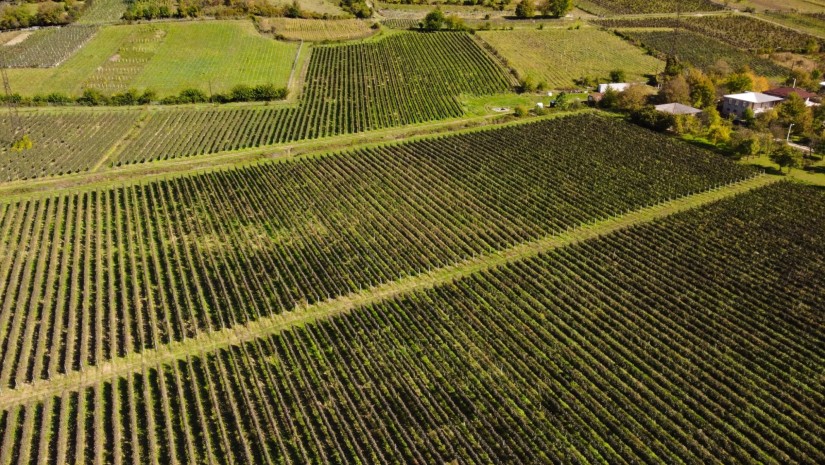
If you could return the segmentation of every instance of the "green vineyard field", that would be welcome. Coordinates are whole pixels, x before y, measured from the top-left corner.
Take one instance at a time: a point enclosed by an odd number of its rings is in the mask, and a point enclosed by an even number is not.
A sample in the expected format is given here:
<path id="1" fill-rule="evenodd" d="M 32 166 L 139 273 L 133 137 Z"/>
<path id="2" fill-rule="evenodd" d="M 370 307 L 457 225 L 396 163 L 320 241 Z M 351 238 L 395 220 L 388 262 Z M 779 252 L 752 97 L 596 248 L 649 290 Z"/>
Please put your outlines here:
<path id="1" fill-rule="evenodd" d="M 11 68 L 44 68 L 55 67 L 67 59 L 95 35 L 97 28 L 93 26 L 66 26 L 37 30 L 20 43 L 0 48 L 0 62 Z"/>
<path id="2" fill-rule="evenodd" d="M 821 309 L 825 307 L 825 193 L 813 188 L 781 183 L 697 210 L 560 249 L 538 257 L 353 311 L 349 314 L 216 351 L 181 357 L 176 363 L 144 366 L 141 371 L 82 390 L 69 390 L 48 399 L 19 403 L 0 413 L 2 459 L 9 463 L 502 463 L 822 463 L 825 459 L 825 426 L 822 369 L 825 356 Z"/>
<path id="3" fill-rule="evenodd" d="M 579 2 L 579 7 L 596 14 L 643 14 L 666 13 L 673 13 L 680 11 L 684 13 L 693 12 L 708 12 L 724 9 L 721 5 L 715 3 L 709 0 L 586 0 Z"/>
<path id="4" fill-rule="evenodd" d="M 298 161 L 281 162 L 130 187 L 0 205 L 0 360 L 0 386 L 15 386 L 135 352 L 236 325 L 451 264 L 473 256 L 559 232 L 572 227 L 754 176 L 754 171 L 619 121 L 585 115 L 538 123 Z"/>
<path id="5" fill-rule="evenodd" d="M 673 52 L 682 62 L 703 70 L 709 70 L 724 62 L 733 70 L 747 66 L 759 75 L 779 78 L 783 78 L 789 74 L 789 70 L 769 60 L 719 41 L 690 31 L 681 30 L 676 33 L 672 31 L 659 31 L 624 29 L 619 33 L 633 42 L 640 44 L 662 58 Z"/>
<path id="6" fill-rule="evenodd" d="M 394 35 L 376 42 L 350 45 L 321 46 L 313 49 L 301 100 L 297 108 L 230 108 L 162 111 L 152 115 L 140 133 L 127 144 L 115 164 L 124 164 L 226 151 L 290 141 L 338 135 L 462 116 L 463 111 L 457 99 L 460 94 L 483 95 L 505 92 L 513 85 L 512 78 L 467 33 L 444 33 L 434 34 L 410 33 Z"/>

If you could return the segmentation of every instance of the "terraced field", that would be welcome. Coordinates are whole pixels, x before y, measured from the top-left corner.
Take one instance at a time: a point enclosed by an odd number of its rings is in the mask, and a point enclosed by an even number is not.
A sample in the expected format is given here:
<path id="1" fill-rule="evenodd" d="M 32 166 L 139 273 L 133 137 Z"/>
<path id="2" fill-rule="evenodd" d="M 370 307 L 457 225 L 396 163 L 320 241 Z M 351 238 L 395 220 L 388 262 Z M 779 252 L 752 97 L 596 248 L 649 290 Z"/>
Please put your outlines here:
<path id="1" fill-rule="evenodd" d="M 513 83 L 512 78 L 466 33 L 445 33 L 433 34 L 405 33 L 369 43 L 349 45 L 320 46 L 313 49 L 302 96 L 297 108 L 268 107 L 160 111 L 152 114 L 141 131 L 124 149 L 115 163 L 121 164 L 204 154 L 297 140 L 324 137 L 462 116 L 462 110 L 457 98 L 460 94 L 485 95 L 507 91 Z"/>
<path id="2" fill-rule="evenodd" d="M 643 30 L 624 29 L 619 32 L 635 43 L 639 44 L 664 59 L 669 54 L 673 53 L 683 62 L 700 69 L 707 70 L 717 66 L 722 62 L 735 70 L 747 66 L 759 75 L 777 78 L 784 78 L 789 75 L 789 70 L 769 60 L 719 41 L 690 31 L 679 30 L 676 34 L 671 30 Z"/>
<path id="3" fill-rule="evenodd" d="M 127 374 L 111 377 L 85 389 L 65 389 L 40 398 L 16 400 L 14 390 L 0 390 L 3 459 L 12 463 L 69 463 L 90 461 L 128 463 L 260 462 L 265 463 L 440 463 L 703 462 L 821 463 L 825 423 L 818 411 L 822 403 L 823 332 L 820 310 L 825 304 L 825 245 L 819 232 L 825 225 L 825 196 L 821 190 L 782 183 L 700 209 L 577 244 L 442 285 L 356 309 L 347 314 L 220 349 L 181 354 L 175 363 L 139 365 Z M 188 204 L 181 199 L 170 207 L 184 210 Z M 525 173 L 543 172 L 530 163 Z M 145 185 L 144 193 L 164 189 Z"/>
<path id="4" fill-rule="evenodd" d="M 166 344 L 276 314 L 445 265 L 602 218 L 753 176 L 753 171 L 622 122 L 584 115 L 539 123 L 299 161 L 279 163 L 148 184 L 0 205 L 0 281 L 3 285 L 0 304 L 0 385 L 12 387 Z"/>
<path id="5" fill-rule="evenodd" d="M 617 69 L 624 70 L 631 81 L 646 82 L 645 75 L 655 75 L 664 68 L 664 63 L 646 54 L 612 34 L 600 30 L 589 28 L 578 29 L 546 28 L 542 30 L 480 31 L 477 34 L 499 52 L 509 64 L 517 70 L 522 78 L 531 77 L 537 82 L 545 82 L 550 88 L 563 89 L 574 87 L 574 80 L 584 77 L 606 80 L 610 72 Z"/>

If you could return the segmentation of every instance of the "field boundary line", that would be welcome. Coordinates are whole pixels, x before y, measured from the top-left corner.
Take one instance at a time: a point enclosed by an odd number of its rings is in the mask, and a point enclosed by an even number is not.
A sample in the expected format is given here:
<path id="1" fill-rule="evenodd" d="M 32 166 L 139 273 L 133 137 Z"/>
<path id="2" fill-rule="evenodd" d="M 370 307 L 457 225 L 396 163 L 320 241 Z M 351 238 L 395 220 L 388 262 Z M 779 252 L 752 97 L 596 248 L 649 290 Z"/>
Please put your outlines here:
<path id="1" fill-rule="evenodd" d="M 196 355 L 229 347 L 321 320 L 345 314 L 359 307 L 384 301 L 398 296 L 431 288 L 480 272 L 523 260 L 560 248 L 709 204 L 736 195 L 777 182 L 780 178 L 767 175 L 758 175 L 749 179 L 632 211 L 620 216 L 602 219 L 557 234 L 518 244 L 509 248 L 476 256 L 448 266 L 372 287 L 367 289 L 233 327 L 200 335 L 183 341 L 170 343 L 159 348 L 125 356 L 83 369 L 22 385 L 13 389 L 0 389 L 0 411 L 58 395 L 64 391 L 96 386 L 103 382 Z"/>
<path id="2" fill-rule="evenodd" d="M 143 109 L 135 121 L 135 123 L 105 152 L 103 156 L 89 171 L 91 173 L 95 173 L 113 156 L 121 153 L 125 146 L 124 142 L 133 136 L 137 135 L 143 126 L 145 121 L 151 118 L 151 112 L 146 109 Z"/>

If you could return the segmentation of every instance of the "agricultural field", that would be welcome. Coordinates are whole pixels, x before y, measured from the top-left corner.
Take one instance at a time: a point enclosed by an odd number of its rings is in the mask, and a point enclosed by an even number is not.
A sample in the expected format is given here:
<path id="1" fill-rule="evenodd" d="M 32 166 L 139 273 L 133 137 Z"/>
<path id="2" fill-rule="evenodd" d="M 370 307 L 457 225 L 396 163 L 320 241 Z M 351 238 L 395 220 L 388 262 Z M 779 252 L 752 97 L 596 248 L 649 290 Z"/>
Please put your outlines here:
<path id="1" fill-rule="evenodd" d="M 58 66 L 71 56 L 95 35 L 97 28 L 89 26 L 66 26 L 60 27 L 40 29 L 33 33 L 20 43 L 0 47 L 0 65 L 11 68 L 49 68 Z"/>
<path id="2" fill-rule="evenodd" d="M 584 77 L 591 77 L 606 81 L 610 72 L 617 69 L 624 70 L 631 81 L 647 82 L 646 75 L 655 75 L 665 67 L 663 62 L 646 54 L 613 34 L 593 28 L 571 29 L 563 28 L 546 28 L 542 30 L 522 29 L 511 31 L 480 31 L 476 34 L 491 45 L 522 78 L 531 77 L 536 83 L 544 82 L 549 89 L 566 89 L 574 87 L 574 80 Z"/>
<path id="3" fill-rule="evenodd" d="M 297 19 L 285 18 L 260 18 L 257 25 L 261 31 L 286 40 L 319 42 L 330 41 L 343 41 L 364 38 L 373 34 L 375 30 L 371 28 L 372 23 L 362 20 L 354 19 L 330 20 Z"/>
<path id="4" fill-rule="evenodd" d="M 686 17 L 680 19 L 670 18 L 618 19 L 601 19 L 592 21 L 604 27 L 614 28 L 682 28 L 720 40 L 740 49 L 756 51 L 760 53 L 778 51 L 805 52 L 817 47 L 825 49 L 825 39 L 816 37 L 770 22 L 761 20 L 752 16 L 738 15 L 724 15 L 720 16 Z"/>
<path id="5" fill-rule="evenodd" d="M 129 0 L 91 0 L 91 4 L 85 8 L 82 15 L 76 22 L 76 24 L 100 24 L 115 23 L 120 21 L 129 4 Z"/>
<path id="6" fill-rule="evenodd" d="M 669 54 L 673 53 L 683 62 L 705 71 L 718 67 L 723 63 L 733 70 L 747 66 L 760 75 L 776 79 L 784 79 L 791 71 L 773 61 L 739 49 L 714 39 L 689 31 L 681 30 L 675 33 L 671 30 L 620 30 L 621 35 L 651 51 L 663 59 Z"/>
<path id="7" fill-rule="evenodd" d="M 407 33 L 395 34 L 374 42 L 345 45 L 318 46 L 313 48 L 302 95 L 297 107 L 243 107 L 164 110 L 153 112 L 139 134 L 128 143 L 114 163 L 123 164 L 212 153 L 298 140 L 318 138 L 462 116 L 462 108 L 457 98 L 460 94 L 487 95 L 508 91 L 513 84 L 512 79 L 500 65 L 480 47 L 469 34 L 444 32 L 436 34 Z"/>
<path id="8" fill-rule="evenodd" d="M 0 360 L 0 386 L 13 387 L 217 330 L 252 321 L 440 267 L 586 223 L 752 177 L 755 171 L 620 121 L 585 114 L 555 120 L 301 160 L 272 163 L 157 182 L 0 205 L 0 290 Z"/>
<path id="9" fill-rule="evenodd" d="M 199 21 L 195 22 L 160 22 L 149 24 L 106 26 L 99 29 L 98 34 L 62 65 L 52 69 L 12 69 L 9 73 L 13 89 L 24 95 L 42 94 L 60 92 L 70 95 L 80 95 L 86 86 L 102 90 L 121 91 L 130 87 L 138 90 L 153 89 L 161 97 L 178 93 L 185 88 L 197 88 L 206 93 L 226 92 L 238 84 L 254 85 L 268 83 L 281 87 L 286 87 L 297 53 L 298 44 L 274 41 L 259 34 L 251 21 Z M 85 30 L 94 30 L 86 26 L 72 26 Z M 35 36 L 24 40 L 21 46 L 30 42 Z"/>
<path id="10" fill-rule="evenodd" d="M 697 12 L 707 12 L 725 9 L 724 7 L 709 0 L 578 0 L 576 3 L 577 7 L 590 13 L 599 15 L 620 14 L 643 14 L 666 13 L 674 13 L 678 10 L 684 13 Z"/>
<path id="11" fill-rule="evenodd" d="M 821 463 L 825 458 L 825 422 L 818 412 L 823 402 L 821 370 L 825 356 L 819 311 L 825 304 L 825 244 L 820 233 L 825 226 L 825 196 L 821 190 L 782 183 L 661 221 L 621 231 L 447 283 L 355 309 L 349 313 L 222 348 L 194 350 L 163 364 L 149 360 L 80 390 L 49 384 L 38 398 L 14 397 L 15 390 L 0 391 L 3 459 L 8 463 L 331 463 L 629 463 L 633 462 L 736 463 Z"/>
<path id="12" fill-rule="evenodd" d="M 301 10 L 315 14 L 325 18 L 334 19 L 341 19 L 350 17 L 350 15 L 340 8 L 340 2 L 329 0 L 303 0 L 299 2 Z M 267 0 L 268 3 L 278 6 L 291 6 L 294 0 Z"/>
<path id="13" fill-rule="evenodd" d="M 10 125 L 8 114 L 3 113 L 0 123 L 3 128 L 3 143 L 0 147 L 0 182 L 28 179 L 87 171 L 104 159 L 108 151 L 138 120 L 139 112 L 126 110 L 88 111 L 72 111 L 52 112 L 46 111 L 20 111 L 20 123 L 24 131 L 34 142 L 34 147 L 21 153 L 10 150 L 8 142 Z"/>

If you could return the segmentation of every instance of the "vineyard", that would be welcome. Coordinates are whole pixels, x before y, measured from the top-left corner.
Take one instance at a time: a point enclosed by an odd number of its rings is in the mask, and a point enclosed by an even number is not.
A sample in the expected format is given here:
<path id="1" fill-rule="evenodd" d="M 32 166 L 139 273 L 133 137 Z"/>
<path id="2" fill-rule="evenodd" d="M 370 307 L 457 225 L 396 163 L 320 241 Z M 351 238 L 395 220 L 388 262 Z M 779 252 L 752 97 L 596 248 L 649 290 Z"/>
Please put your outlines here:
<path id="1" fill-rule="evenodd" d="M 0 302 L 0 386 L 11 387 L 219 329 L 229 327 L 444 266 L 472 256 L 562 231 L 566 228 L 753 176 L 749 169 L 619 121 L 583 115 L 551 121 L 296 161 L 275 163 L 148 184 L 0 205 L 0 281 L 3 285 Z"/>
<path id="2" fill-rule="evenodd" d="M 99 24 L 118 22 L 122 17 L 127 8 L 129 0 L 92 0 L 90 5 L 84 9 L 83 13 L 76 23 L 79 24 Z"/>
<path id="3" fill-rule="evenodd" d="M 117 53 L 110 57 L 103 65 L 98 67 L 90 78 L 84 83 L 83 87 L 96 89 L 108 94 L 125 91 L 129 89 L 135 77 L 140 74 L 156 53 L 166 35 L 166 31 L 155 26 L 147 25 L 135 29 L 124 41 Z"/>
<path id="4" fill-rule="evenodd" d="M 137 111 L 115 110 L 117 111 L 93 112 L 76 111 L 68 112 L 20 112 L 22 126 L 34 142 L 34 147 L 24 152 L 14 152 L 9 149 L 9 144 L 4 144 L 0 150 L 0 181 L 4 182 L 87 171 L 105 156 L 107 152 L 137 120 L 139 115 Z M 8 115 L 4 112 L 0 120 L 5 132 L 4 137 L 8 137 Z"/>
<path id="5" fill-rule="evenodd" d="M 577 2 L 578 7 L 594 14 L 643 14 L 666 13 L 674 13 L 678 10 L 684 13 L 695 12 L 707 12 L 711 11 L 722 10 L 723 7 L 709 0 L 585 0 Z"/>
<path id="6" fill-rule="evenodd" d="M 720 40 L 738 48 L 760 52 L 783 51 L 805 52 L 814 47 L 825 48 L 825 39 L 821 39 L 772 23 L 749 16 L 739 15 L 727 15 L 723 16 L 690 17 L 678 19 L 670 18 L 617 19 L 603 19 L 593 21 L 603 27 L 616 28 L 682 28 Z"/>
<path id="7" fill-rule="evenodd" d="M 126 376 L 112 378 L 87 389 L 55 391 L 55 395 L 29 401 L 8 401 L 0 419 L 3 463 L 489 463 L 822 463 L 825 459 L 822 370 L 825 354 L 820 310 L 825 306 L 825 244 L 820 233 L 825 226 L 823 191 L 791 184 L 780 184 L 651 224 L 639 226 L 436 287 L 357 309 L 348 314 L 221 349 L 180 356 L 174 364 L 145 364 Z"/>
<path id="8" fill-rule="evenodd" d="M 746 65 L 759 75 L 779 78 L 783 78 L 789 74 L 789 70 L 769 60 L 731 46 L 712 38 L 688 31 L 681 30 L 677 32 L 661 30 L 636 30 L 629 29 L 618 31 L 621 35 L 651 51 L 656 55 L 663 59 L 672 52 L 683 62 L 703 70 L 708 70 L 724 62 L 732 69 L 738 69 Z"/>
<path id="9" fill-rule="evenodd" d="M 479 31 L 478 35 L 498 51 L 510 65 L 516 69 L 522 77 L 532 77 L 536 83 L 543 82 L 550 88 L 559 89 L 574 87 L 574 80 L 584 77 L 607 78 L 612 70 L 623 69 L 631 81 L 646 81 L 645 75 L 659 73 L 665 64 L 643 53 L 614 35 L 600 30 L 588 28 L 575 30 L 547 28 L 543 30 Z"/>
<path id="10" fill-rule="evenodd" d="M 320 42 L 325 41 L 342 41 L 363 38 L 373 35 L 374 31 L 366 21 L 354 19 L 335 20 L 294 19 L 288 18 L 263 18 L 258 21 L 259 27 L 263 32 L 270 33 L 287 40 L 312 41 Z"/>
<path id="11" fill-rule="evenodd" d="M 141 131 L 124 149 L 115 163 L 122 164 L 219 152 L 296 140 L 331 136 L 461 116 L 463 111 L 457 99 L 460 94 L 483 95 L 504 92 L 512 85 L 511 78 L 467 33 L 420 34 L 407 33 L 392 36 L 377 42 L 349 45 L 321 46 L 313 48 L 301 101 L 297 108 L 215 108 L 194 110 L 171 110 L 154 112 Z"/>
<path id="12" fill-rule="evenodd" d="M 57 66 L 72 55 L 95 35 L 97 28 L 90 26 L 69 26 L 41 29 L 36 31 L 19 44 L 0 47 L 0 62 L 5 63 L 6 67 L 17 68 L 47 68 Z"/>

